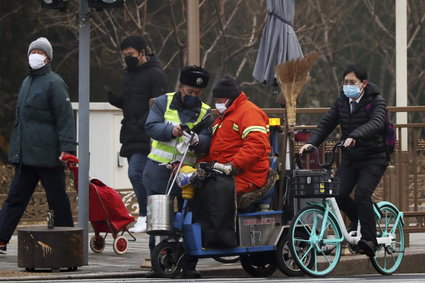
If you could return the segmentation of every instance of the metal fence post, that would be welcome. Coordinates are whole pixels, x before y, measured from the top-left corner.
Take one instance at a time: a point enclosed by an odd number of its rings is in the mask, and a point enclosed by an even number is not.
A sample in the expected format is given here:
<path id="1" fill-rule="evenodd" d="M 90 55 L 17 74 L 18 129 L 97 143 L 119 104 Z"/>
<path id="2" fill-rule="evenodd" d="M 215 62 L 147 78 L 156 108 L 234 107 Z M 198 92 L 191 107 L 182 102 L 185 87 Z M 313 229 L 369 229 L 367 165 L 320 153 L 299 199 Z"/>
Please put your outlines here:
<path id="1" fill-rule="evenodd" d="M 398 208 L 402 211 L 409 211 L 409 156 L 407 151 L 400 151 L 396 152 L 397 158 L 396 157 L 397 163 L 397 175 L 398 195 L 399 203 Z M 409 243 L 409 233 L 406 233 L 405 237 L 405 241 L 408 246 Z M 405 223 L 407 227 L 409 224 L 409 219 L 405 217 Z"/>

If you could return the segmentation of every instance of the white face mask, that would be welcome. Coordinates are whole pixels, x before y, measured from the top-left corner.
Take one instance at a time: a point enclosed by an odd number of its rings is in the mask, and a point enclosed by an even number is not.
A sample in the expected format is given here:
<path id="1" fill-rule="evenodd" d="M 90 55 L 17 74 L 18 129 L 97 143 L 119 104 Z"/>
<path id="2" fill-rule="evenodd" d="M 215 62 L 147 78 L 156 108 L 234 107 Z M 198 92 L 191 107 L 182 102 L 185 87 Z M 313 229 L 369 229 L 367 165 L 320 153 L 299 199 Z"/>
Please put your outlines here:
<path id="1" fill-rule="evenodd" d="M 29 64 L 32 69 L 39 69 L 46 65 L 46 63 L 44 62 L 46 58 L 46 56 L 39 54 L 35 53 L 29 55 Z"/>
<path id="2" fill-rule="evenodd" d="M 223 114 L 227 109 L 226 105 L 228 101 L 227 99 L 224 103 L 215 103 L 215 107 L 217 111 L 221 114 Z"/>

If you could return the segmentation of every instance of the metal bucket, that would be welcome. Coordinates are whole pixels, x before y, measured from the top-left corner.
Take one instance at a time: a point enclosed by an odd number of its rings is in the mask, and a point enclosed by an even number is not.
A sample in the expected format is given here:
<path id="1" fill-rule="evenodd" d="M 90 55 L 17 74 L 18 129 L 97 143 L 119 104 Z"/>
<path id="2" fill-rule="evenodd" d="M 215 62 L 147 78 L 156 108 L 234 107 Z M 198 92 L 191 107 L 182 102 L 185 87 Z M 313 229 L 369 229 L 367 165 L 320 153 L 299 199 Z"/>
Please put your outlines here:
<path id="1" fill-rule="evenodd" d="M 147 233 L 154 235 L 167 235 L 172 234 L 174 229 L 173 225 L 174 209 L 174 197 L 165 195 L 152 195 L 147 197 Z"/>

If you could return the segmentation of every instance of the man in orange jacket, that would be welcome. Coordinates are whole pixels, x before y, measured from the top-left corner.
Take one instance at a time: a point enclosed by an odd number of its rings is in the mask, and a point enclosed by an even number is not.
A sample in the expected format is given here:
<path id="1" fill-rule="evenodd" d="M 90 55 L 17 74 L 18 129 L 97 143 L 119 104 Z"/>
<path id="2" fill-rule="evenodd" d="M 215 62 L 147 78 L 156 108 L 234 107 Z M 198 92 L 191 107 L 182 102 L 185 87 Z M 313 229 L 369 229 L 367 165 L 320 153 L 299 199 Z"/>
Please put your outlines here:
<path id="1" fill-rule="evenodd" d="M 269 139 L 268 116 L 258 107 L 253 103 L 249 101 L 246 95 L 240 88 L 234 78 L 229 75 L 225 75 L 216 84 L 213 88 L 213 96 L 215 100 L 216 109 L 219 113 L 219 116 L 214 123 L 213 128 L 213 133 L 209 153 L 205 160 L 209 162 L 215 161 L 219 163 L 227 164 L 231 164 L 231 174 L 235 176 L 236 190 L 238 195 L 261 188 L 265 185 L 269 169 L 269 162 L 268 157 L 271 151 Z"/>

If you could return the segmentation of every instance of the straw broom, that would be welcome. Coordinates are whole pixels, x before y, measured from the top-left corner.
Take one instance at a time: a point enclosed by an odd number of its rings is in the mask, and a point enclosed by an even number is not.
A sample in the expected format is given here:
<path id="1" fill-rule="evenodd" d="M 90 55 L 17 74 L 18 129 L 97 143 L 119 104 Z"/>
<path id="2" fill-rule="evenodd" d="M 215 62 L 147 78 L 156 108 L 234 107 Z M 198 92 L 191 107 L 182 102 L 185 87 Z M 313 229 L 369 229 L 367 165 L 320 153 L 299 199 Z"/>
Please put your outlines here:
<path id="1" fill-rule="evenodd" d="M 318 53 L 308 53 L 305 57 L 285 62 L 280 64 L 275 67 L 275 71 L 277 79 L 280 85 L 281 89 L 286 101 L 286 107 L 285 105 L 287 120 L 288 130 L 293 132 L 294 128 L 296 124 L 296 109 L 297 99 L 303 88 L 309 79 L 309 73 L 314 63 L 318 57 Z"/>

